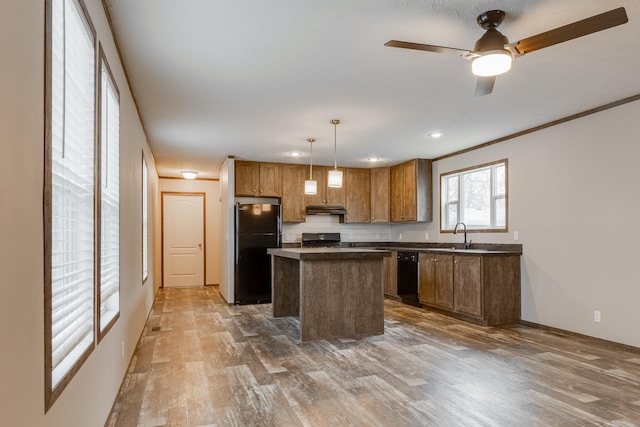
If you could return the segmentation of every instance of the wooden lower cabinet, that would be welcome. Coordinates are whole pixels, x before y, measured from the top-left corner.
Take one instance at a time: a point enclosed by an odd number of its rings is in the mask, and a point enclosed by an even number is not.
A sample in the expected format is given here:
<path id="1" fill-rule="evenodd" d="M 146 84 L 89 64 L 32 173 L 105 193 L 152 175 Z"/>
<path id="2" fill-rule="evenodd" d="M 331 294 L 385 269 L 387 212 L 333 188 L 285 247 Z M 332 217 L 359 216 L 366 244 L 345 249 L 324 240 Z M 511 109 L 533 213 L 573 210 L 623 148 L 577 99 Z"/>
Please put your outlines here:
<path id="1" fill-rule="evenodd" d="M 419 255 L 419 303 L 435 306 L 441 308 L 450 310 L 454 308 L 453 255 L 447 255 L 420 252 Z"/>
<path id="2" fill-rule="evenodd" d="M 453 293 L 454 297 L 453 306 L 455 312 L 481 317 L 483 308 L 482 301 L 482 256 L 454 256 L 453 277 Z"/>
<path id="3" fill-rule="evenodd" d="M 482 325 L 514 324 L 519 322 L 521 309 L 520 274 L 520 255 L 513 254 L 503 255 L 460 255 L 419 252 L 419 302 L 425 306 L 467 321 Z"/>
<path id="4" fill-rule="evenodd" d="M 391 257 L 384 257 L 384 270 L 383 274 L 384 282 L 384 296 L 392 299 L 399 300 L 397 292 L 397 251 L 391 251 Z"/>

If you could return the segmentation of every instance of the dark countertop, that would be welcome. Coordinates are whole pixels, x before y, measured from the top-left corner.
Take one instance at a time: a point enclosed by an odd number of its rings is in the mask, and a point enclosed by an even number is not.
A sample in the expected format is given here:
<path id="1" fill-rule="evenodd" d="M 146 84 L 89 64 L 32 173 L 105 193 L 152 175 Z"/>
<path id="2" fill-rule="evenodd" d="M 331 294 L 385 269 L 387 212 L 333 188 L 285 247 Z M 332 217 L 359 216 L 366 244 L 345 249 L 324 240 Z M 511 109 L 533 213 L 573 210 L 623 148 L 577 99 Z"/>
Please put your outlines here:
<path id="1" fill-rule="evenodd" d="M 349 248 L 271 248 L 267 249 L 267 254 L 287 258 L 301 260 L 328 259 L 381 258 L 391 256 L 390 250 L 386 248 L 381 249 L 365 248 L 356 248 L 353 247 Z"/>
<path id="2" fill-rule="evenodd" d="M 522 252 L 517 250 L 499 249 L 489 249 L 475 248 L 467 249 L 451 247 L 384 247 L 376 249 L 384 249 L 394 251 L 412 251 L 434 253 L 465 255 L 516 255 L 521 256 Z"/>

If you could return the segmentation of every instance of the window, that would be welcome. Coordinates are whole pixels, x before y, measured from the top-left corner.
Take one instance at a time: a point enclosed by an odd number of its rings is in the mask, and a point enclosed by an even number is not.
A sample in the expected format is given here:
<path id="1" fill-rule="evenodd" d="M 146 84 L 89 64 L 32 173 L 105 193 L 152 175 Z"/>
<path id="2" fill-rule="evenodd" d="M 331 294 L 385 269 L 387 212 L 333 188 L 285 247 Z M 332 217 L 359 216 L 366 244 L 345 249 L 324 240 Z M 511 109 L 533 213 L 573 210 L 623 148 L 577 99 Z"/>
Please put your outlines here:
<path id="1" fill-rule="evenodd" d="M 441 175 L 441 231 L 449 231 L 453 230 L 457 222 L 464 222 L 469 230 L 494 231 L 507 231 L 507 159 L 493 163 L 482 165 Z"/>
<path id="2" fill-rule="evenodd" d="M 119 190 L 119 94 L 101 48 L 96 70 L 96 37 L 82 0 L 50 0 L 46 2 L 48 18 L 46 59 L 47 71 L 46 109 L 47 130 L 45 140 L 45 349 L 45 406 L 48 410 L 95 347 L 98 338 L 102 338 L 120 316 Z"/>
<path id="3" fill-rule="evenodd" d="M 144 154 L 143 153 L 142 164 L 142 279 L 143 285 L 148 276 L 148 229 L 147 231 L 148 223 L 147 213 L 148 205 L 148 175 L 147 164 L 144 158 Z"/>
<path id="4" fill-rule="evenodd" d="M 100 149 L 101 153 L 100 168 L 101 172 L 100 183 L 100 255 L 99 262 L 100 268 L 99 295 L 99 323 L 101 336 L 105 333 L 108 327 L 114 323 L 119 314 L 119 287 L 120 283 L 119 268 L 119 159 L 119 95 L 102 52 L 100 54 Z"/>
<path id="5" fill-rule="evenodd" d="M 94 291 L 95 245 L 94 201 L 95 185 L 95 66 L 94 31 L 81 5 L 76 0 L 52 0 L 47 3 L 51 26 L 46 59 L 50 74 L 47 89 L 47 121 L 45 191 L 45 286 L 46 408 L 48 409 L 72 376 L 94 347 L 95 309 Z"/>

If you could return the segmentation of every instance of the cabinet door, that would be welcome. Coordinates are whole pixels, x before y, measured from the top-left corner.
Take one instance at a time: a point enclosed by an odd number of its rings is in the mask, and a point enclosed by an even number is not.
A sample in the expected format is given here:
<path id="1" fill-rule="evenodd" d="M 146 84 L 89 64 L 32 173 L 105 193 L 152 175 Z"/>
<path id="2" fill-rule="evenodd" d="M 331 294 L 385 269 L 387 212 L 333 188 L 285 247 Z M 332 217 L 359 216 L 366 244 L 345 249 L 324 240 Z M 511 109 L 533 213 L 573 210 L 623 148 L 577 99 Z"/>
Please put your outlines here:
<path id="1" fill-rule="evenodd" d="M 347 212 L 345 218 L 345 222 L 350 223 L 369 223 L 371 216 L 371 199 L 370 195 L 371 191 L 370 187 L 371 181 L 369 169 L 353 168 L 347 168 L 345 171 L 345 205 Z"/>
<path id="2" fill-rule="evenodd" d="M 454 259 L 453 255 L 445 255 L 435 254 L 433 257 L 435 265 L 435 305 L 442 308 L 449 309 L 454 309 Z"/>
<path id="3" fill-rule="evenodd" d="M 454 293 L 455 297 L 454 306 L 454 311 L 461 313 L 477 316 L 482 316 L 482 256 L 454 256 Z"/>
<path id="4" fill-rule="evenodd" d="M 417 160 L 413 160 L 402 164 L 403 172 L 403 221 L 417 221 Z"/>
<path id="5" fill-rule="evenodd" d="M 404 185 L 404 170 L 402 165 L 398 165 L 390 167 L 390 213 L 392 222 L 400 222 L 404 221 L 404 193 L 403 189 Z"/>
<path id="6" fill-rule="evenodd" d="M 381 168 L 375 168 L 370 170 L 371 178 L 371 223 L 385 222 L 389 222 L 390 188 L 390 167 L 383 167 Z"/>
<path id="7" fill-rule="evenodd" d="M 391 251 L 391 256 L 383 258 L 384 260 L 384 294 L 386 295 L 397 296 L 397 251 Z"/>
<path id="8" fill-rule="evenodd" d="M 306 201 L 304 193 L 304 182 L 308 177 L 308 171 L 305 165 L 284 164 L 282 167 L 282 208 L 283 222 L 304 222 L 306 211 Z"/>
<path id="9" fill-rule="evenodd" d="M 306 204 L 311 205 L 326 205 L 326 168 L 323 166 L 313 166 L 312 171 L 312 179 L 317 181 L 317 195 L 306 195 Z"/>
<path id="10" fill-rule="evenodd" d="M 275 163 L 259 163 L 259 195 L 263 197 L 280 197 L 282 192 L 282 165 Z"/>
<path id="11" fill-rule="evenodd" d="M 418 289 L 419 303 L 430 305 L 435 305 L 435 262 L 434 255 L 429 253 L 419 252 L 419 270 L 418 275 L 419 285 Z"/>
<path id="12" fill-rule="evenodd" d="M 328 171 L 335 169 L 332 167 L 326 167 L 325 171 L 325 175 L 326 197 L 325 204 L 331 206 L 345 206 L 345 200 L 346 190 L 345 192 L 346 182 L 345 171 L 342 167 L 337 169 L 340 170 L 343 172 L 343 183 L 342 187 L 336 188 L 332 187 L 328 187 L 327 183 L 328 179 Z"/>
<path id="13" fill-rule="evenodd" d="M 255 196 L 259 195 L 259 176 L 260 172 L 259 167 L 259 163 L 255 162 L 241 161 L 235 161 L 235 196 Z"/>

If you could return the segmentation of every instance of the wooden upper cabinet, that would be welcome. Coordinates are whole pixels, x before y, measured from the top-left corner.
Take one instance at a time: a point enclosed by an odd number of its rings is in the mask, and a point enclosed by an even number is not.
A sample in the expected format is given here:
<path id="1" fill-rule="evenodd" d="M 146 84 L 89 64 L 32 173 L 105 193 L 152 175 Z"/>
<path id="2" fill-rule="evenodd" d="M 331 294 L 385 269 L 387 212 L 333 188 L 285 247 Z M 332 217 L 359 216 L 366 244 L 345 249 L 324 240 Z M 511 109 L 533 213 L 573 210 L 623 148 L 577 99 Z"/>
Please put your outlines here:
<path id="1" fill-rule="evenodd" d="M 316 181 L 317 185 L 317 193 L 314 195 L 306 195 L 306 205 L 326 205 L 326 172 L 325 167 L 321 166 L 313 166 L 311 178 Z M 304 193 L 304 187 L 301 191 Z"/>
<path id="2" fill-rule="evenodd" d="M 235 161 L 235 196 L 242 196 L 271 197 L 280 197 L 282 192 L 282 165 L 277 163 L 265 163 L 245 161 Z"/>
<path id="3" fill-rule="evenodd" d="M 345 178 L 343 174 L 343 186 L 339 188 L 328 187 L 327 183 L 328 179 L 328 171 L 333 169 L 333 167 L 325 166 L 313 166 L 313 172 L 312 170 L 313 179 L 317 181 L 317 195 L 307 195 L 307 205 L 345 206 Z M 343 168 L 337 168 L 341 170 L 345 173 Z"/>
<path id="4" fill-rule="evenodd" d="M 327 166 L 325 169 L 326 200 L 326 205 L 333 206 L 345 206 L 346 185 L 345 168 L 339 168 L 337 169 L 343 172 L 343 181 L 342 186 L 338 188 L 332 187 L 328 187 L 328 175 L 329 171 L 334 169 L 334 167 Z"/>
<path id="5" fill-rule="evenodd" d="M 280 197 L 282 193 L 282 165 L 277 163 L 260 163 L 259 174 L 259 195 L 263 197 Z"/>
<path id="6" fill-rule="evenodd" d="M 259 188 L 259 163 L 255 162 L 239 161 L 235 161 L 235 196 L 257 196 Z"/>
<path id="7" fill-rule="evenodd" d="M 370 189 L 371 223 L 390 222 L 389 210 L 390 204 L 390 167 L 382 167 L 380 168 L 374 168 L 370 170 Z"/>
<path id="8" fill-rule="evenodd" d="M 390 210 L 392 222 L 425 221 L 432 221 L 432 174 L 431 161 L 426 159 L 415 159 L 410 161 L 391 167 L 390 172 Z"/>
<path id="9" fill-rule="evenodd" d="M 304 192 L 304 182 L 308 177 L 308 169 L 305 165 L 283 164 L 282 167 L 282 198 L 281 196 L 283 222 L 304 222 L 306 218 L 306 198 Z"/>
<path id="10" fill-rule="evenodd" d="M 371 199 L 370 195 L 371 191 L 371 178 L 369 169 L 353 168 L 347 168 L 344 172 L 344 180 L 343 185 L 346 194 L 345 199 L 345 205 L 347 212 L 344 219 L 346 223 L 369 223 L 371 220 Z"/>

